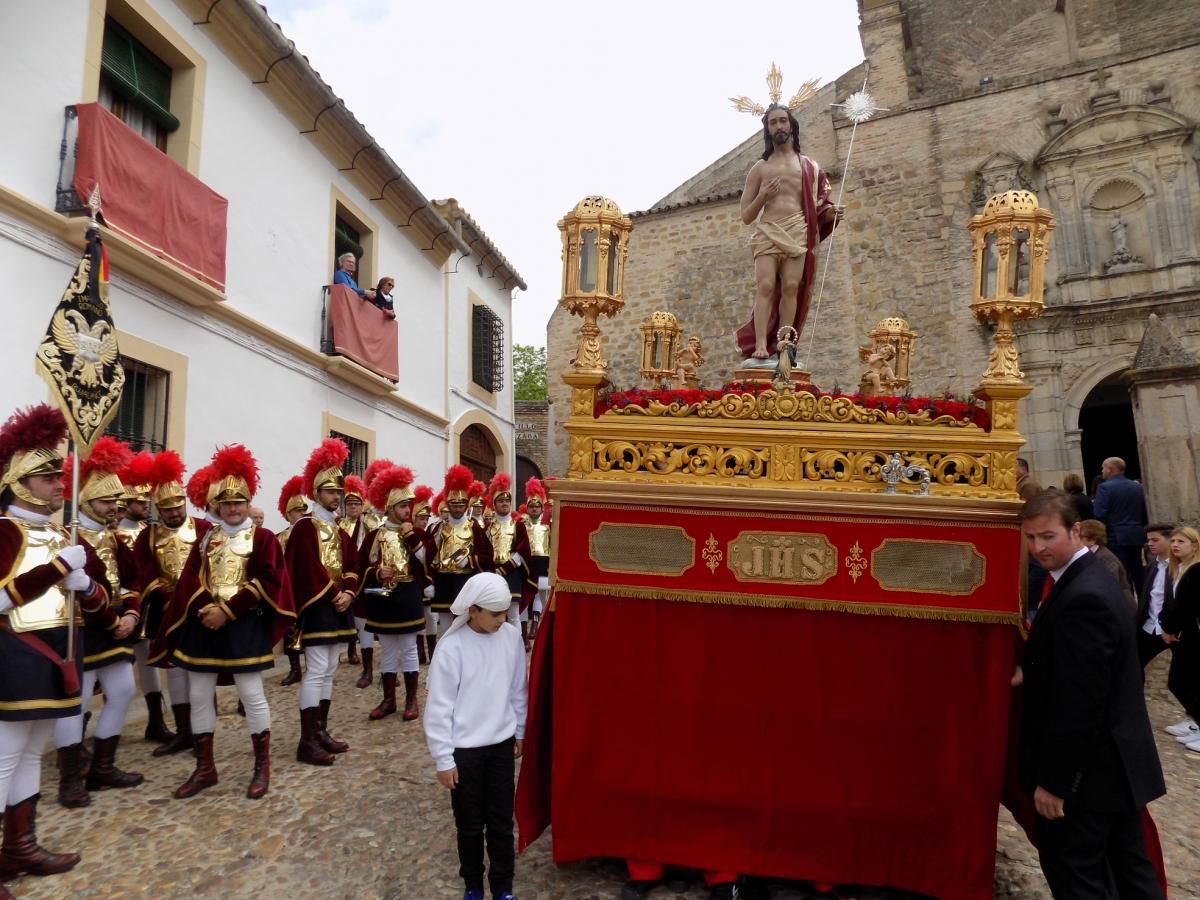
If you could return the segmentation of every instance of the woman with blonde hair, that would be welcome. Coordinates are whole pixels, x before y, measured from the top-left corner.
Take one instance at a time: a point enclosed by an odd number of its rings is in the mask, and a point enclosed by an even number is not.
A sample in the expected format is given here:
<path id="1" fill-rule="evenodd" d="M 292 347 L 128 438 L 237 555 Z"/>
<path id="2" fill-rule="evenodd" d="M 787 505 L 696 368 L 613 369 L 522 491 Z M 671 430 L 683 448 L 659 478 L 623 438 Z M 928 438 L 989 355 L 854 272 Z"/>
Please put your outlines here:
<path id="1" fill-rule="evenodd" d="M 1168 687 L 1193 721 L 1200 721 L 1200 564 L 1200 533 L 1194 527 L 1182 526 L 1171 532 L 1168 574 L 1174 586 L 1173 601 L 1163 618 L 1164 631 L 1173 636 L 1167 641 L 1175 645 L 1168 678 Z M 1200 740 L 1186 734 L 1191 740 L 1182 741 L 1189 750 L 1200 753 Z"/>

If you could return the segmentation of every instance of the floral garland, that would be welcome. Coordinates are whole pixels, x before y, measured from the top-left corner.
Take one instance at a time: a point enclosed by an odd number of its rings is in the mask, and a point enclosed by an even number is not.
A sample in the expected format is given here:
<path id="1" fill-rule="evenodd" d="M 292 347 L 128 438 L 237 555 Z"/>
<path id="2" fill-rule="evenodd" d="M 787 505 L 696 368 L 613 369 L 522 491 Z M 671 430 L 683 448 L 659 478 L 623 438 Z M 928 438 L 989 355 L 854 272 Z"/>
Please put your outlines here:
<path id="1" fill-rule="evenodd" d="M 889 412 L 905 411 L 912 414 L 929 411 L 932 417 L 948 416 L 959 422 L 971 423 L 985 430 L 991 425 L 987 410 L 974 399 L 962 400 L 949 393 L 939 397 L 927 397 L 872 395 L 865 396 L 858 392 L 846 393 L 839 390 L 827 391 L 808 383 L 793 386 L 796 393 L 806 392 L 818 397 L 844 397 L 865 409 L 879 409 Z M 599 417 L 609 410 L 635 406 L 647 408 L 652 401 L 667 406 L 676 405 L 681 409 L 697 404 L 719 400 L 727 394 L 750 394 L 754 396 L 775 389 L 769 382 L 729 382 L 719 390 L 690 388 L 684 389 L 650 389 L 634 388 L 623 391 L 608 390 L 598 393 L 593 416 Z"/>

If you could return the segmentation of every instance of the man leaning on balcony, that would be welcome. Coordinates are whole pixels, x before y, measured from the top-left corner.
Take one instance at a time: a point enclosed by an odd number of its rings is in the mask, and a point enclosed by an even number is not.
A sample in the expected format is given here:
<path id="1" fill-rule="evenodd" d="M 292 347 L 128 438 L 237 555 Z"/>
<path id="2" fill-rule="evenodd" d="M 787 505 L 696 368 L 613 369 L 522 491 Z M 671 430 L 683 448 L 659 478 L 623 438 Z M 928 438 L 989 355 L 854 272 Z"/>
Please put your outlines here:
<path id="1" fill-rule="evenodd" d="M 372 288 L 364 289 L 359 287 L 354 277 L 357 266 L 357 261 L 355 255 L 349 251 L 338 256 L 338 267 L 333 279 L 333 283 L 347 286 L 364 300 L 373 301 L 377 292 Z"/>

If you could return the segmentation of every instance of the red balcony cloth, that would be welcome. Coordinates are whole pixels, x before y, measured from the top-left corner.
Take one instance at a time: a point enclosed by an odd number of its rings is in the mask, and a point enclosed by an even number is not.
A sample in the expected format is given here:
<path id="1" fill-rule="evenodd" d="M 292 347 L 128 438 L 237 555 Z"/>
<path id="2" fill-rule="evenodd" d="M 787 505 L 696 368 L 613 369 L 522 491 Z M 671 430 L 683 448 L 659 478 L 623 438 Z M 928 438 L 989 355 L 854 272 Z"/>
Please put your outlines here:
<path id="1" fill-rule="evenodd" d="M 336 284 L 330 286 L 328 311 L 331 336 L 335 351 L 377 374 L 394 382 L 399 380 L 398 361 L 398 328 L 396 320 L 374 305 L 361 299 L 355 292 L 345 285 Z"/>
<path id="2" fill-rule="evenodd" d="M 78 119 L 78 150 L 74 179 L 75 190 L 84 201 L 99 182 L 103 216 L 109 227 L 221 292 L 225 292 L 228 201 L 124 124 L 121 120 L 97 103 L 76 104 Z"/>

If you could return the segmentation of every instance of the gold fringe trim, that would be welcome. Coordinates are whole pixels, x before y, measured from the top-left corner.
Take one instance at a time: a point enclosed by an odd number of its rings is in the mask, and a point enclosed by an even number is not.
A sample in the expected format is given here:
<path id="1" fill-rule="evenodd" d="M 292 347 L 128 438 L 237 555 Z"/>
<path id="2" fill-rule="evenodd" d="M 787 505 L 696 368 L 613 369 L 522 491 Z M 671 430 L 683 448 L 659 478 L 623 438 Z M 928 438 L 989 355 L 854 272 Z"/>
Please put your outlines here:
<path id="1" fill-rule="evenodd" d="M 555 585 L 555 592 L 564 591 L 597 598 L 608 596 L 624 598 L 785 609 L 797 609 L 902 618 L 1021 626 L 1023 618 L 1019 612 L 1005 612 L 982 610 L 966 610 L 893 604 L 874 604 L 829 600 L 722 592 L 666 590 L 632 586 L 559 580 Z"/>
<path id="2" fill-rule="evenodd" d="M 824 515 L 818 520 L 806 520 L 818 524 L 825 522 L 850 524 L 907 525 L 924 527 L 961 529 L 966 528 L 1002 529 L 1020 533 L 1019 522 L 970 522 L 965 524 L 953 518 L 937 519 L 884 518 L 843 514 Z M 572 509 L 593 509 L 609 511 L 639 511 L 656 513 L 662 515 L 704 517 L 733 517 L 745 520 L 750 514 L 743 510 L 728 510 L 701 508 L 699 502 L 686 506 L 654 505 L 630 505 L 581 500 L 566 501 Z M 756 511 L 752 514 L 755 519 L 785 520 L 793 523 L 797 521 L 795 513 Z M 615 522 L 610 524 L 641 525 L 640 522 Z"/>

